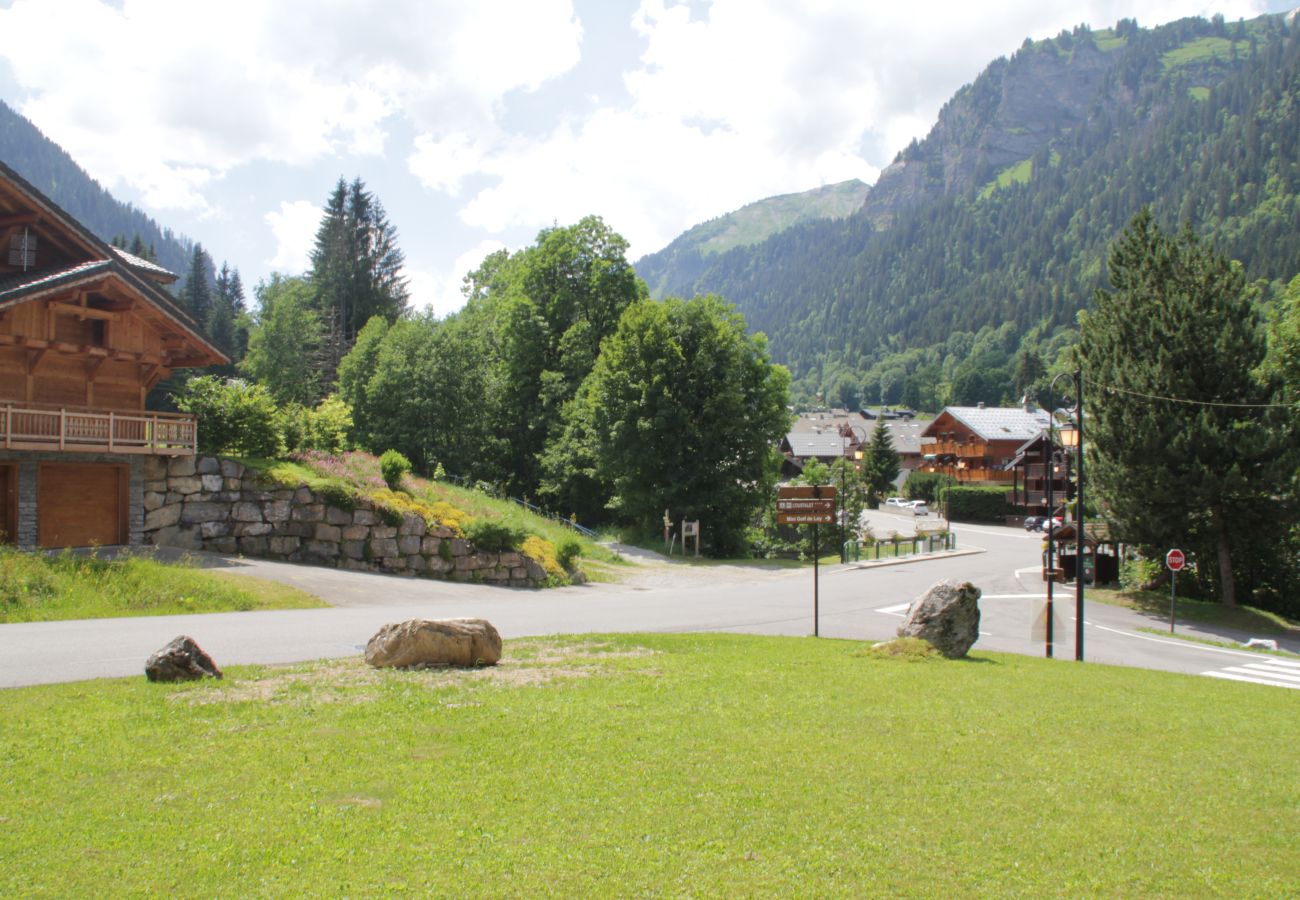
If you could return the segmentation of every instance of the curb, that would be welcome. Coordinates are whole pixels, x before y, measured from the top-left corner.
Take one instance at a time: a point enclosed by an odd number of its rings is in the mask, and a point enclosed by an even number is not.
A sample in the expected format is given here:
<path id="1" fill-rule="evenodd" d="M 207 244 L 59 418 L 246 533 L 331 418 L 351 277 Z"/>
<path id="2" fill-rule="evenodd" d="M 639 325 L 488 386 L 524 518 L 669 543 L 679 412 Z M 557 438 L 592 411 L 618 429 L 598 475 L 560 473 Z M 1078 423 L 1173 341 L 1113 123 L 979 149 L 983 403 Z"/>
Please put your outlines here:
<path id="1" fill-rule="evenodd" d="M 839 564 L 840 569 L 867 569 L 934 560 L 981 554 L 988 551 L 982 549 L 959 549 L 947 551 L 940 551 L 933 553 L 916 554 L 893 558 L 877 560 L 851 562 Z"/>

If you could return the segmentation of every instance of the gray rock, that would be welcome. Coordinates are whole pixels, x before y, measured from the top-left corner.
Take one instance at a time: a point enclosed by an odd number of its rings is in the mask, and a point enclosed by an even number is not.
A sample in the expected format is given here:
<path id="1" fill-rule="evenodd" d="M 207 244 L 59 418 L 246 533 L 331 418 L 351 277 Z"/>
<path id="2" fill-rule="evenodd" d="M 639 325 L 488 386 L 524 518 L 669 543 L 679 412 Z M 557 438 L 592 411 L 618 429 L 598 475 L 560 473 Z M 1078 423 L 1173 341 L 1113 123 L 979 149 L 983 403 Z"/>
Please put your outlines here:
<path id="1" fill-rule="evenodd" d="M 202 482 L 200 477 L 196 476 L 179 476 L 170 478 L 169 485 L 172 491 L 184 495 L 189 495 L 197 493 L 202 489 Z"/>
<path id="2" fill-rule="evenodd" d="M 220 471 L 224 478 L 238 479 L 242 478 L 244 471 L 243 465 L 231 459 L 222 459 L 220 462 Z"/>
<path id="3" fill-rule="evenodd" d="M 182 506 L 178 503 L 166 506 L 162 506 L 147 512 L 144 521 L 144 529 L 152 531 L 179 524 Z"/>
<path id="4" fill-rule="evenodd" d="M 177 637 L 149 657 L 145 666 L 145 673 L 150 682 L 170 682 L 196 680 L 204 677 L 223 678 L 222 673 L 210 656 L 200 648 L 192 638 L 184 635 Z"/>
<path id="5" fill-rule="evenodd" d="M 196 464 L 196 472 L 200 475 L 210 475 L 220 473 L 220 463 L 218 459 L 214 457 L 202 457 L 197 459 Z"/>
<path id="6" fill-rule="evenodd" d="M 963 658 L 978 639 L 980 618 L 978 602 L 982 592 L 969 582 L 943 581 L 936 584 L 910 604 L 904 623 L 897 630 L 898 637 L 915 637 L 923 639 L 935 646 L 946 658 Z"/>
<path id="7" fill-rule="evenodd" d="M 168 475 L 172 477 L 181 477 L 194 476 L 196 469 L 196 461 L 194 457 L 190 456 L 182 456 L 171 459 L 168 464 Z"/>
<path id="8" fill-rule="evenodd" d="M 502 641 L 495 627 L 485 619 L 464 618 L 441 620 L 425 620 L 415 619 L 386 625 L 369 640 L 365 653 L 365 661 L 373 667 L 429 667 L 494 665 L 501 659 Z"/>

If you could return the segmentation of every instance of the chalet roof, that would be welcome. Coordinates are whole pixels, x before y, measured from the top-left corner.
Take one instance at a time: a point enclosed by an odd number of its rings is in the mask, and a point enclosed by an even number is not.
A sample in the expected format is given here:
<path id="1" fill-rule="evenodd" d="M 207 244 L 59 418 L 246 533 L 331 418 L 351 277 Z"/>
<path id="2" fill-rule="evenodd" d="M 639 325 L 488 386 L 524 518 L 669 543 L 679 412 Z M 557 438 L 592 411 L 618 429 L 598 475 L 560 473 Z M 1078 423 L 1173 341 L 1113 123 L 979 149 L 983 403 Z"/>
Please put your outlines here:
<path id="1" fill-rule="evenodd" d="M 822 433 L 807 432 L 790 432 L 785 438 L 793 456 L 797 458 L 826 457 L 843 457 L 848 440 L 837 432 Z"/>
<path id="2" fill-rule="evenodd" d="M 178 276 L 162 266 L 133 254 L 124 249 L 110 245 L 110 249 L 131 268 L 152 279 L 169 284 L 178 280 Z"/>
<path id="3" fill-rule="evenodd" d="M 1006 470 L 1010 470 L 1018 467 L 1023 464 L 1027 456 L 1039 446 L 1047 442 L 1047 431 L 1043 430 L 1033 437 L 1025 441 L 1022 445 L 1018 447 L 1013 457 L 1002 467 Z M 1041 449 L 1038 453 L 1040 459 L 1045 451 Z"/>
<path id="4" fill-rule="evenodd" d="M 998 407 L 947 407 L 921 434 L 927 437 L 937 437 L 942 431 L 940 427 L 946 415 L 960 423 L 985 441 L 998 441 L 1015 440 L 1023 442 L 1032 439 L 1049 426 L 1049 414 L 1040 408 L 1028 411 L 1021 407 L 1002 408 Z"/>
<path id="5" fill-rule="evenodd" d="M 95 258 L 67 266 L 51 269 L 34 269 L 0 277 L 0 309 L 36 299 L 48 290 L 75 285 L 80 280 L 110 276 L 124 283 L 131 292 L 154 307 L 177 327 L 202 353 L 216 361 L 226 361 L 225 355 L 208 341 L 198 324 L 157 282 L 175 278 L 166 270 L 108 244 L 55 204 L 5 163 L 0 162 L 0 179 L 18 192 L 39 217 L 71 237 L 80 251 Z"/>
<path id="6" fill-rule="evenodd" d="M 69 282 L 75 282 L 78 277 L 105 272 L 111 268 L 111 262 L 107 260 L 94 260 L 54 270 L 33 270 L 26 272 L 18 272 L 0 276 L 0 308 L 14 305 L 13 301 L 26 298 L 30 294 L 49 288 L 60 287 Z"/>

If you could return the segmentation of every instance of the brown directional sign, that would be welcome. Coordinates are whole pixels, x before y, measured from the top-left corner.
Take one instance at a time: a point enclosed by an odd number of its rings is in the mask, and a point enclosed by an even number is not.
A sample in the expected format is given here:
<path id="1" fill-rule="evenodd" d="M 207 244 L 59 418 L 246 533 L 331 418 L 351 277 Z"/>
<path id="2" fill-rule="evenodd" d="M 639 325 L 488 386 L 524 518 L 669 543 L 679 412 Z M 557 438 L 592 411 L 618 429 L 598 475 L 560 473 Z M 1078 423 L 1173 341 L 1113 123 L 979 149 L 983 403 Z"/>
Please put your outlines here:
<path id="1" fill-rule="evenodd" d="M 835 524 L 835 488 L 831 486 L 790 486 L 778 488 L 777 513 L 777 524 Z"/>
<path id="2" fill-rule="evenodd" d="M 778 500 L 819 498 L 817 499 L 834 499 L 836 495 L 836 488 L 831 485 L 799 485 L 795 486 L 782 486 L 778 488 Z"/>

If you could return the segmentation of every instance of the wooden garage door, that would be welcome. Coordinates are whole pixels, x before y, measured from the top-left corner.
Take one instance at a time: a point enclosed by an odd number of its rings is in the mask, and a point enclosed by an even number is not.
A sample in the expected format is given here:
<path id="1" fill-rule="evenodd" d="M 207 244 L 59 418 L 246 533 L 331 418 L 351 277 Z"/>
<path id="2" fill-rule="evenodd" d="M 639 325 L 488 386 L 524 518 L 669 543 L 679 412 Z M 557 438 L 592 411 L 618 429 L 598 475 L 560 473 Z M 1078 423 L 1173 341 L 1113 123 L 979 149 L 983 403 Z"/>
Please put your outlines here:
<path id="1" fill-rule="evenodd" d="M 45 463 L 40 466 L 38 481 L 38 544 L 42 547 L 109 545 L 126 543 L 126 528 L 128 475 L 126 465 L 104 464 Z"/>

